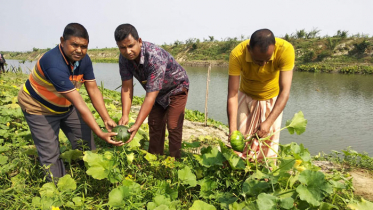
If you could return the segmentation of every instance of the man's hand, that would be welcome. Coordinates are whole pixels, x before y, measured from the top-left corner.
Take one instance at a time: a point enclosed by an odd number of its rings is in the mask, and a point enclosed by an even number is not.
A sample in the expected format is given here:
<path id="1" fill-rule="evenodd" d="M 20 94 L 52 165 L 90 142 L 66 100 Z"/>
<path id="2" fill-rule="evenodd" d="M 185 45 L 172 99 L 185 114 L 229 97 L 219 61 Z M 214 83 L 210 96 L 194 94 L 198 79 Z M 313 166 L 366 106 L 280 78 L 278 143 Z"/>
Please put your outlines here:
<path id="1" fill-rule="evenodd" d="M 117 135 L 117 133 L 111 132 L 108 133 L 102 132 L 101 131 L 100 135 L 97 135 L 102 139 L 106 141 L 106 142 L 111 144 L 115 146 L 122 146 L 124 143 L 121 141 L 116 141 L 112 140 L 112 137 Z"/>
<path id="2" fill-rule="evenodd" d="M 104 121 L 104 124 L 106 128 L 110 133 L 112 129 L 118 125 L 113 121 L 113 120 L 109 118 L 109 119 Z"/>
<path id="3" fill-rule="evenodd" d="M 126 142 L 124 143 L 128 143 L 132 141 L 136 134 L 139 128 L 139 125 L 138 127 L 135 123 L 132 127 L 131 125 L 131 128 L 128 129 L 128 132 L 131 133 L 130 139 Z"/>
<path id="4" fill-rule="evenodd" d="M 118 123 L 118 125 L 127 125 L 129 121 L 129 120 L 128 116 L 122 116 Z"/>
<path id="5" fill-rule="evenodd" d="M 160 91 L 154 91 L 152 92 L 147 92 L 143 103 L 141 107 L 135 123 L 135 124 L 131 126 L 128 130 L 131 134 L 130 139 L 126 142 L 124 143 L 128 143 L 132 141 L 136 134 L 139 128 L 149 114 L 155 102 L 155 100 L 159 92 Z"/>
<path id="6" fill-rule="evenodd" d="M 261 138 L 267 137 L 270 131 L 270 127 L 272 126 L 268 121 L 264 121 L 264 122 L 260 124 L 257 132 L 257 135 Z"/>

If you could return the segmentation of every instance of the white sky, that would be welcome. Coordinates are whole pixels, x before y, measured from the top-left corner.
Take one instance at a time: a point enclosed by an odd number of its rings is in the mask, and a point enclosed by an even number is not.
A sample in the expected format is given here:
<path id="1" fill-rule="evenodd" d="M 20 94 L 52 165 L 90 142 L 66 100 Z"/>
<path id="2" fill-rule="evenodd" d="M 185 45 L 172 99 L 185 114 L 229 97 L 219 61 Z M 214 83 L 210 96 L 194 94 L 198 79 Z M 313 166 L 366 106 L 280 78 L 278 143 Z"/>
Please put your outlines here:
<path id="1" fill-rule="evenodd" d="M 367 0 L 241 0 L 130 0 L 61 0 L 0 0 L 0 51 L 29 51 L 35 48 L 51 48 L 58 44 L 64 28 L 69 22 L 78 22 L 86 27 L 90 36 L 89 48 L 95 48 L 116 47 L 113 33 L 117 26 L 123 23 L 130 23 L 136 27 L 142 39 L 160 45 L 164 43 L 170 44 L 177 40 L 184 41 L 190 38 L 208 39 L 208 36 L 213 36 L 218 40 L 229 37 L 248 37 L 256 30 L 262 28 L 270 28 L 276 36 L 294 33 L 298 30 L 304 29 L 310 31 L 315 28 L 321 30 L 320 35 L 335 35 L 338 30 L 345 30 L 352 34 L 363 33 L 373 36 L 373 0 Z"/>

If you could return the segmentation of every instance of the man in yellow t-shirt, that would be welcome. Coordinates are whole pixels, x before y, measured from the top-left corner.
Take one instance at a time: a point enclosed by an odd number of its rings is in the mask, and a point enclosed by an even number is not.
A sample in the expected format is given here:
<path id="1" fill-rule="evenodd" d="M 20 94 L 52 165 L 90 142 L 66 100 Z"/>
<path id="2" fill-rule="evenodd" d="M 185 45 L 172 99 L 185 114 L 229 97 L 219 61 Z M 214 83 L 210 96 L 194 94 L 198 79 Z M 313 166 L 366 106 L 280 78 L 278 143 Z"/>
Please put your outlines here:
<path id="1" fill-rule="evenodd" d="M 275 38 L 273 33 L 267 29 L 262 29 L 254 32 L 250 39 L 242 42 L 232 50 L 229 60 L 229 75 L 228 90 L 227 109 L 230 133 L 236 130 L 238 130 L 245 135 L 252 136 L 256 134 L 261 138 L 265 137 L 279 130 L 281 126 L 282 114 L 284 108 L 288 100 L 291 86 L 295 58 L 294 47 L 288 42 L 279 38 Z M 246 146 L 244 152 L 240 155 L 245 158 L 248 153 L 250 158 L 255 157 L 261 160 L 264 156 L 276 158 L 278 149 L 279 133 L 275 133 L 268 142 L 262 145 L 256 140 L 249 142 L 250 148 Z"/>

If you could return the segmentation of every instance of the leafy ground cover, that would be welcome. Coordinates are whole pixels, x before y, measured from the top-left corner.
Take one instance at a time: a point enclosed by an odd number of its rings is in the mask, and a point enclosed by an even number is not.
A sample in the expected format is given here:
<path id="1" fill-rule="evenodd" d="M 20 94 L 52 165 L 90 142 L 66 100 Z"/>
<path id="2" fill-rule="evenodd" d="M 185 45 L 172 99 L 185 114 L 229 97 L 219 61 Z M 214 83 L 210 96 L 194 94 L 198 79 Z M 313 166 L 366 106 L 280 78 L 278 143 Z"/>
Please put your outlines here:
<path id="1" fill-rule="evenodd" d="M 351 177 L 337 170 L 327 173 L 321 172 L 319 167 L 313 164 L 310 153 L 303 145 L 294 143 L 281 145 L 277 160 L 267 159 L 263 162 L 243 160 L 220 139 L 213 139 L 202 144 L 198 137 L 191 141 L 183 143 L 182 160 L 176 161 L 167 155 L 157 156 L 147 152 L 148 142 L 148 125 L 144 123 L 132 142 L 122 147 L 113 147 L 95 137 L 98 150 L 92 151 L 84 151 L 72 150 L 68 141 L 64 135 L 60 135 L 61 158 L 66 162 L 67 175 L 57 180 L 55 184 L 46 182 L 37 159 L 37 154 L 27 124 L 17 103 L 17 94 L 21 85 L 26 81 L 27 75 L 16 73 L 8 73 L 0 76 L 0 209 L 166 209 L 258 209 L 262 210 L 283 209 L 372 209 L 373 203 L 360 198 L 353 193 Z M 118 122 L 120 116 L 120 93 L 102 88 L 105 103 L 112 118 Z M 307 122 L 302 112 L 295 114 L 293 119 L 288 120 L 284 128 L 291 133 L 300 134 L 305 131 Z M 88 104 L 100 126 L 104 126 L 89 100 L 87 93 L 81 88 L 82 97 Z M 144 100 L 136 97 L 133 102 L 138 105 Z M 85 167 L 79 167 L 78 160 L 84 160 Z M 136 118 L 136 114 L 131 111 L 131 122 Z M 262 144 L 266 144 L 266 139 L 261 139 Z M 199 147 L 199 153 L 192 152 Z"/>

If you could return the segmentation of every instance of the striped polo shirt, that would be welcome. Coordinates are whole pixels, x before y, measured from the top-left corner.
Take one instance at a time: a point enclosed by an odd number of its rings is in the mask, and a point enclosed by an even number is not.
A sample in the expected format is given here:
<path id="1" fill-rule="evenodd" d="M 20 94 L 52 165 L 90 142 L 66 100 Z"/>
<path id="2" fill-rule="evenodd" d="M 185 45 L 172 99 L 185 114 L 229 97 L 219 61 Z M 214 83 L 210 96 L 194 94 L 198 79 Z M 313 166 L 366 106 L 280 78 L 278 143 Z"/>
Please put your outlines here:
<path id="1" fill-rule="evenodd" d="M 47 52 L 38 60 L 29 77 L 29 78 L 21 89 L 18 95 L 18 100 L 20 105 L 23 110 L 30 114 L 43 115 L 62 114 L 70 110 L 71 104 L 61 93 L 67 93 L 79 89 L 84 82 L 89 81 L 95 81 L 95 77 L 93 71 L 92 63 L 88 55 L 87 55 L 81 60 L 72 64 L 67 60 L 60 45 Z"/>

